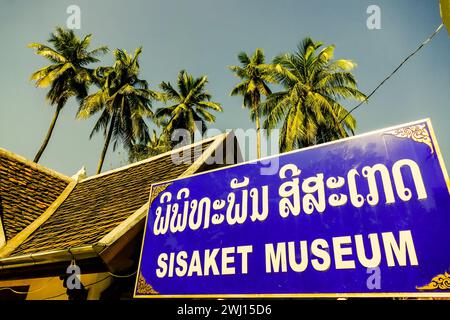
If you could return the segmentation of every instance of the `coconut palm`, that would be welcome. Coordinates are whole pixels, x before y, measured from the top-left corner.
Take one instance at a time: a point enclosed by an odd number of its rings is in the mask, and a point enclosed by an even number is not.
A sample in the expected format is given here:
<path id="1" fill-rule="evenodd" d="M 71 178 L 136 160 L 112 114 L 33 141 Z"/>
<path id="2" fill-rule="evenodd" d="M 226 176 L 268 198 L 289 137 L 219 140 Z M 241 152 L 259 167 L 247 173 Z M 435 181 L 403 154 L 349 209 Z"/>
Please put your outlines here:
<path id="1" fill-rule="evenodd" d="M 34 162 L 38 162 L 47 146 L 52 134 L 59 115 L 69 98 L 74 97 L 80 100 L 87 95 L 88 86 L 91 81 L 91 70 L 86 67 L 89 63 L 94 63 L 99 61 L 96 56 L 106 53 L 108 49 L 105 45 L 90 51 L 88 50 L 91 40 L 91 35 L 88 35 L 81 39 L 76 36 L 72 30 L 65 30 L 59 27 L 52 33 L 48 41 L 53 47 L 37 43 L 32 43 L 27 46 L 36 49 L 37 54 L 46 58 L 51 62 L 51 64 L 38 70 L 31 75 L 30 80 L 35 80 L 36 87 L 44 88 L 50 86 L 50 88 L 46 96 L 52 106 L 56 106 L 54 115 L 47 133 L 42 144 L 34 158 Z"/>
<path id="2" fill-rule="evenodd" d="M 306 37 L 298 46 L 298 50 L 294 54 L 287 53 L 275 57 L 271 69 L 278 81 L 283 87 L 282 91 L 271 94 L 262 106 L 263 112 L 267 116 L 264 125 L 269 131 L 282 123 L 279 141 L 279 151 L 283 152 L 345 137 L 354 133 L 356 121 L 352 116 L 348 116 L 342 123 L 340 121 L 347 111 L 340 101 L 346 99 L 364 100 L 365 95 L 358 90 L 355 78 L 350 71 L 357 65 L 350 60 L 333 60 L 334 45 L 327 46 L 318 51 L 322 44 Z"/>
<path id="3" fill-rule="evenodd" d="M 207 76 L 203 76 L 195 79 L 185 71 L 183 70 L 179 73 L 177 81 L 178 91 L 168 82 L 161 82 L 160 87 L 163 91 L 162 96 L 165 101 L 170 103 L 169 105 L 158 109 L 155 114 L 156 118 L 166 121 L 164 132 L 170 137 L 174 130 L 179 129 L 184 129 L 190 132 L 192 142 L 196 129 L 196 122 L 200 122 L 202 133 L 206 131 L 207 127 L 206 123 L 214 123 L 215 117 L 210 111 L 222 112 L 222 108 L 219 103 L 211 101 L 211 95 L 206 91 L 205 87 L 207 83 Z"/>
<path id="4" fill-rule="evenodd" d="M 130 148 L 129 153 L 129 164 L 138 161 L 143 160 L 149 157 L 155 156 L 171 150 L 171 146 L 169 138 L 166 134 L 162 133 L 158 136 L 155 130 L 153 130 L 149 140 L 146 144 L 139 143 L 135 144 Z"/>
<path id="5" fill-rule="evenodd" d="M 100 67 L 95 70 L 94 75 L 98 81 L 100 88 L 97 92 L 86 97 L 83 101 L 77 114 L 77 118 L 84 119 L 89 117 L 101 111 L 101 113 L 90 135 L 90 139 L 98 131 L 103 130 L 105 138 L 104 146 L 98 163 L 97 174 L 101 172 L 104 160 L 106 154 L 110 143 L 113 142 L 113 152 L 120 140 L 126 148 L 131 148 L 133 144 L 138 143 L 146 144 L 150 140 L 148 128 L 145 119 L 152 116 L 151 107 L 151 100 L 157 96 L 154 92 L 148 89 L 148 83 L 144 80 L 139 79 L 139 63 L 138 59 L 143 49 L 138 48 L 133 55 L 128 54 L 125 50 L 114 50 L 115 64 L 111 67 Z"/>
<path id="6" fill-rule="evenodd" d="M 234 87 L 231 93 L 232 96 L 239 95 L 243 96 L 243 107 L 251 108 L 252 117 L 256 123 L 257 143 L 257 158 L 260 158 L 260 151 L 261 147 L 260 138 L 260 107 L 261 97 L 271 95 L 271 91 L 267 84 L 276 81 L 265 63 L 264 51 L 258 47 L 250 58 L 245 52 L 241 52 L 237 55 L 242 66 L 229 66 L 230 70 L 234 72 L 242 81 Z"/>

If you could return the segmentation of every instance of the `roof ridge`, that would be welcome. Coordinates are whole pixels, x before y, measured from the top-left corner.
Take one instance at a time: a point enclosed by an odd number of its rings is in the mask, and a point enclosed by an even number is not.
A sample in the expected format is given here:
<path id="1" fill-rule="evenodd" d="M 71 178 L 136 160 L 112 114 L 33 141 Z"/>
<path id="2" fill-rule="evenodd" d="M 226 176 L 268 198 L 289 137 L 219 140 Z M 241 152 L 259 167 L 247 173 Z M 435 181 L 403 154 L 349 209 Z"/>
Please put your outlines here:
<path id="1" fill-rule="evenodd" d="M 69 182 L 73 181 L 74 180 L 70 177 L 65 175 L 59 172 L 32 161 L 24 157 L 6 149 L 0 147 L 0 155 L 2 155 L 11 159 L 21 162 L 26 165 L 41 172 L 56 178 Z"/>
<path id="2" fill-rule="evenodd" d="M 136 162 L 117 168 L 110 170 L 85 178 L 78 183 L 80 183 L 105 176 L 111 174 L 137 166 L 141 165 L 172 154 L 181 152 L 188 149 L 191 149 L 199 145 L 212 141 L 219 139 L 221 137 L 225 137 L 228 133 L 222 133 L 212 137 L 200 140 L 192 144 L 187 145 L 179 148 L 168 151 L 155 156 L 150 157 L 146 159 Z"/>

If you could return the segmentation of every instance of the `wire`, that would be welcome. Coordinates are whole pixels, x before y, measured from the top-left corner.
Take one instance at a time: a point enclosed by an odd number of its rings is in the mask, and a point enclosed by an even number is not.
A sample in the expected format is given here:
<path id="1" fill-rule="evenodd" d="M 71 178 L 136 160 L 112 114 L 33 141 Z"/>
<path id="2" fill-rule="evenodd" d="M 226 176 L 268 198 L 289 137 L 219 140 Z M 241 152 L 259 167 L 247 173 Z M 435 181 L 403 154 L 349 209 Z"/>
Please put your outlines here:
<path id="1" fill-rule="evenodd" d="M 2 290 L 9 290 L 13 292 L 13 293 L 20 294 L 27 294 L 36 292 L 40 290 L 46 286 L 44 286 L 40 287 L 40 288 L 36 290 L 31 292 L 27 291 L 25 292 L 17 291 L 10 287 L 4 287 L 0 288 L 0 292 Z"/>
<path id="2" fill-rule="evenodd" d="M 128 275 L 117 275 L 108 271 L 108 274 L 112 276 L 112 277 L 119 278 L 128 278 L 133 276 L 136 275 L 137 271 L 137 270 L 132 273 Z M 96 253 L 98 257 L 102 262 L 103 260 L 99 253 L 96 250 Z M 106 246 L 107 245 L 104 245 L 104 249 Z"/>
<path id="3" fill-rule="evenodd" d="M 134 276 L 137 272 L 137 270 L 131 274 L 125 275 L 117 275 L 110 272 L 108 272 L 109 275 L 102 279 L 84 286 L 86 288 L 103 281 L 109 278 L 109 277 L 120 278 L 128 278 Z M 18 291 L 10 287 L 4 287 L 0 288 L 0 292 L 2 290 L 9 290 L 16 294 L 22 294 L 26 295 L 34 293 L 39 291 L 46 287 L 48 283 L 51 279 L 49 279 L 46 283 L 39 288 L 35 290 L 22 292 L 23 291 Z M 42 299 L 42 300 L 46 300 L 58 297 L 63 295 L 67 292 L 63 292 L 63 293 L 53 296 Z"/>
<path id="4" fill-rule="evenodd" d="M 134 276 L 137 272 L 137 270 L 131 274 L 127 275 L 117 275 L 110 272 L 108 272 L 109 275 L 102 279 L 84 286 L 86 288 L 98 283 L 99 283 L 109 278 L 109 277 L 122 278 L 128 278 Z M 42 299 L 42 300 L 46 300 L 56 298 L 65 294 L 67 293 L 65 292 L 63 292 L 63 293 L 53 296 Z M 23 294 L 28 294 L 25 291 Z M 43 288 L 44 286 L 40 288 L 39 289 L 39 290 Z M 10 288 L 9 289 L 10 289 L 14 292 L 15 291 Z M 1 288 L 3 289 L 7 289 L 9 288 Z M 32 291 L 34 292 L 38 291 L 37 289 L 36 291 Z M 28 292 L 28 293 L 32 293 L 33 292 Z"/>
<path id="5" fill-rule="evenodd" d="M 1 287 L 0 290 L 9 290 L 13 292 L 13 293 L 20 294 L 28 294 L 37 292 L 41 290 L 47 286 L 48 282 L 50 282 L 51 278 L 50 278 L 39 288 L 35 290 L 31 291 L 26 291 L 24 292 L 18 291 L 10 287 Z"/>
<path id="6" fill-rule="evenodd" d="M 86 288 L 93 285 L 105 280 L 110 277 L 119 278 L 128 278 L 133 276 L 137 274 L 137 270 L 132 273 L 127 275 L 119 275 L 112 273 L 108 271 L 108 276 L 102 279 L 88 285 L 84 286 Z M 48 282 L 50 282 L 51 278 L 46 282 L 46 283 L 36 290 L 23 292 L 19 291 L 16 290 L 10 287 L 1 287 L 0 290 L 9 290 L 17 294 L 23 294 L 25 295 L 37 292 L 41 290 L 47 286 Z M 57 295 L 42 299 L 43 300 L 45 300 L 55 298 L 63 295 L 67 293 L 65 292 L 62 293 Z M 72 256 L 72 263 L 76 263 L 75 257 L 74 256 L 71 251 L 71 248 L 69 248 L 68 251 Z M 98 257 L 101 258 L 99 254 L 97 253 Z"/>
<path id="7" fill-rule="evenodd" d="M 58 295 L 53 296 L 42 299 L 42 300 L 46 300 L 53 299 L 66 294 L 66 292 L 64 292 Z"/>
<path id="8" fill-rule="evenodd" d="M 355 110 L 361 106 L 364 102 L 367 102 L 370 97 L 388 80 L 405 64 L 408 60 L 418 52 L 434 38 L 439 32 L 442 28 L 443 27 L 443 23 L 439 25 L 439 26 L 426 40 L 421 43 L 419 47 L 404 59 L 397 68 L 378 85 L 367 97 L 356 106 L 349 111 L 340 121 L 339 123 L 342 123 L 347 117 L 349 115 Z"/>
<path id="9" fill-rule="evenodd" d="M 111 276 L 109 275 L 104 278 L 100 280 L 94 282 L 84 286 L 84 288 L 86 288 L 98 283 L 99 283 L 109 278 Z M 46 300 L 55 298 L 63 295 L 67 293 L 65 292 L 62 293 L 58 295 L 53 296 L 42 299 L 42 300 Z"/>
<path id="10" fill-rule="evenodd" d="M 136 275 L 137 271 L 137 270 L 132 273 L 133 274 L 125 275 L 117 275 L 110 272 L 107 273 L 113 277 L 118 278 L 128 278 L 133 276 Z"/>

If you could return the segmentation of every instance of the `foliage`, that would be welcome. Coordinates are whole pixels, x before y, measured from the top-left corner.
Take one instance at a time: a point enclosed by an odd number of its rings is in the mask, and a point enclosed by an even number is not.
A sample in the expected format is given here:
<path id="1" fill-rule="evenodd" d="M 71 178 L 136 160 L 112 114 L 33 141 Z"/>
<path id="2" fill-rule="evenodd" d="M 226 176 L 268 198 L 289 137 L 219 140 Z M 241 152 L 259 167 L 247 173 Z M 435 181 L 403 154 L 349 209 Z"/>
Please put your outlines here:
<path id="1" fill-rule="evenodd" d="M 112 140 L 114 151 L 119 141 L 122 142 L 125 148 L 131 148 L 133 144 L 138 143 L 146 144 L 150 139 L 149 130 L 147 125 L 145 119 L 153 116 L 151 109 L 151 100 L 157 97 L 157 94 L 148 88 L 148 83 L 144 80 L 139 79 L 139 57 L 143 49 L 138 48 L 133 55 L 128 54 L 125 50 L 118 49 L 114 51 L 115 62 L 112 67 L 100 67 L 95 70 L 94 75 L 100 87 L 98 91 L 86 97 L 83 101 L 78 112 L 77 117 L 81 119 L 85 119 L 101 111 L 101 113 L 90 135 L 90 139 L 97 132 L 102 131 L 105 136 L 105 145 L 100 160 L 99 167 L 97 171 L 99 174 L 110 141 Z"/>
<path id="2" fill-rule="evenodd" d="M 314 42 L 311 38 L 306 38 L 299 44 L 296 52 L 279 55 L 274 58 L 271 70 L 278 81 L 283 87 L 282 91 L 271 94 L 266 101 L 261 105 L 266 118 L 264 125 L 269 131 L 282 122 L 280 134 L 279 145 L 280 152 L 291 150 L 341 138 L 347 137 L 349 133 L 353 134 L 356 126 L 356 120 L 350 115 L 341 124 L 340 121 L 346 113 L 345 107 L 341 104 L 339 100 L 348 99 L 364 100 L 365 95 L 358 90 L 355 78 L 350 71 L 357 65 L 350 60 L 333 60 L 334 46 L 327 46 L 319 51 L 322 46 L 322 42 Z"/>
<path id="3" fill-rule="evenodd" d="M 92 70 L 87 68 L 88 64 L 99 62 L 96 56 L 106 53 L 108 49 L 105 45 L 89 51 L 88 48 L 91 41 L 90 34 L 81 39 L 76 36 L 72 30 L 66 30 L 59 27 L 52 33 L 48 41 L 53 47 L 38 43 L 31 43 L 28 47 L 36 49 L 36 54 L 46 58 L 51 64 L 38 70 L 31 75 L 30 80 L 34 80 L 37 87 L 43 88 L 51 86 L 46 96 L 52 105 L 56 106 L 55 115 L 42 145 L 35 157 L 34 161 L 38 162 L 50 139 L 59 113 L 66 103 L 69 98 L 75 97 L 79 100 L 83 99 L 88 93 L 88 87 L 92 82 Z"/>
<path id="4" fill-rule="evenodd" d="M 267 96 L 271 94 L 271 91 L 267 83 L 273 83 L 276 81 L 269 67 L 265 63 L 264 51 L 258 47 L 250 58 L 245 52 L 241 52 L 237 55 L 242 66 L 230 66 L 229 69 L 234 72 L 237 77 L 241 79 L 241 82 L 234 87 L 231 92 L 231 96 L 240 95 L 243 97 L 243 107 L 247 107 L 251 110 L 252 120 L 256 122 L 257 138 L 257 156 L 260 157 L 260 108 L 261 96 Z"/>
<path id="5" fill-rule="evenodd" d="M 129 163 L 140 161 L 172 150 L 171 146 L 170 141 L 166 134 L 162 133 L 159 137 L 154 129 L 147 144 L 138 143 L 133 145 L 130 149 L 128 155 L 128 159 Z"/>
<path id="6" fill-rule="evenodd" d="M 181 70 L 178 76 L 177 83 L 178 91 L 172 86 L 170 82 L 161 82 L 160 87 L 163 91 L 161 96 L 164 101 L 169 102 L 167 106 L 160 108 L 156 111 L 155 116 L 161 121 L 165 121 L 164 133 L 170 136 L 177 129 L 185 129 L 189 131 L 192 138 L 196 130 L 196 126 L 195 122 L 200 122 L 202 132 L 206 131 L 207 127 L 206 123 L 213 123 L 216 118 L 210 111 L 222 112 L 222 108 L 219 103 L 211 101 L 211 96 L 205 88 L 208 81 L 206 76 L 195 78 L 183 70 Z"/>

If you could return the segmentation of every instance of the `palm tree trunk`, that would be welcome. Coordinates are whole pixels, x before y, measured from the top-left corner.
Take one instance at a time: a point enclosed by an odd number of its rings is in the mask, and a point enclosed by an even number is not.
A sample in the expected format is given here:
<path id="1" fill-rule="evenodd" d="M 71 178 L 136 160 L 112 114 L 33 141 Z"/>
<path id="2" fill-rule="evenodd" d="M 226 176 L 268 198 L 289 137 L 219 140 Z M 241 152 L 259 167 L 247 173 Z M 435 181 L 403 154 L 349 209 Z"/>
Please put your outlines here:
<path id="1" fill-rule="evenodd" d="M 259 112 L 258 108 L 259 102 L 257 98 L 255 97 L 254 96 L 253 106 L 255 114 L 256 131 L 257 135 L 257 158 L 258 160 L 261 156 L 261 148 L 260 129 L 260 123 Z"/>
<path id="2" fill-rule="evenodd" d="M 98 165 L 97 172 L 95 173 L 99 174 L 101 171 L 103 164 L 107 151 L 112 135 L 115 117 L 113 116 L 111 119 L 110 125 L 106 138 L 105 142 L 100 158 Z"/>
<path id="3" fill-rule="evenodd" d="M 39 161 L 43 153 L 47 146 L 50 139 L 60 112 L 62 110 L 63 104 L 64 103 L 60 103 L 58 104 L 51 123 L 45 138 L 40 148 L 35 156 L 33 161 L 36 163 Z"/>
<path id="4" fill-rule="evenodd" d="M 259 159 L 261 156 L 261 145 L 260 128 L 260 122 L 258 110 L 255 110 L 256 122 L 257 140 L 257 158 Z"/>

